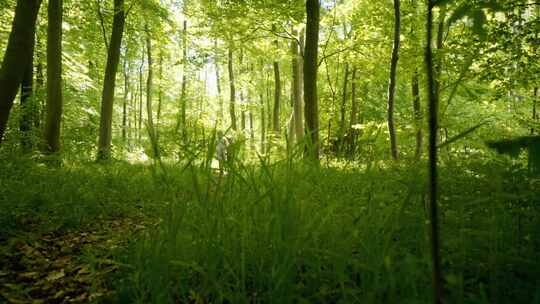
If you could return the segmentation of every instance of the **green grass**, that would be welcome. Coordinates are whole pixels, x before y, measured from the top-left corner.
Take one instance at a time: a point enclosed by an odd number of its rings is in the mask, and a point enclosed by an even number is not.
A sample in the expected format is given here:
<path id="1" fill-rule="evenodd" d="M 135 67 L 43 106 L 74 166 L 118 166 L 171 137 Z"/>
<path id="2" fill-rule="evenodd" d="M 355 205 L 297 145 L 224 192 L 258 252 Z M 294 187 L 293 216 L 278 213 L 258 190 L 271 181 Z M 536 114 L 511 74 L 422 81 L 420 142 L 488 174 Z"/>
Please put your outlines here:
<path id="1" fill-rule="evenodd" d="M 425 164 L 371 165 L 360 169 L 319 168 L 286 160 L 271 164 L 263 160 L 254 165 L 229 164 L 229 170 L 221 177 L 204 162 L 198 165 L 164 165 L 155 167 L 122 163 L 65 165 L 59 168 L 51 168 L 25 160 L 2 161 L 0 196 L 2 233 L 12 234 L 27 227 L 23 219 L 31 219 L 32 229 L 43 230 L 77 229 L 105 218 L 149 216 L 159 223 L 132 237 L 128 246 L 111 253 L 121 268 L 109 277 L 109 284 L 117 293 L 101 301 L 111 303 L 428 303 L 431 298 L 431 277 L 428 224 L 426 216 Z M 441 176 L 441 234 L 445 293 L 449 303 L 540 303 L 540 188 L 537 180 L 529 177 L 521 166 L 512 166 L 505 161 L 472 161 L 461 159 L 443 161 Z"/>

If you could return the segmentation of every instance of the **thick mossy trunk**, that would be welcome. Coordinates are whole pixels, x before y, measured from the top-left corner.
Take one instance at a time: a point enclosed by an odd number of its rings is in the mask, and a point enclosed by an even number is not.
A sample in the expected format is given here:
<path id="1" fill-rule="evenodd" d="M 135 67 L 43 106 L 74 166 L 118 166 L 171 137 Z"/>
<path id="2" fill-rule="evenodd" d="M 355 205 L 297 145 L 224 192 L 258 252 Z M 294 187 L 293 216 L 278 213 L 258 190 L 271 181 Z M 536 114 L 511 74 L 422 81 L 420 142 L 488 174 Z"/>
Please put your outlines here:
<path id="1" fill-rule="evenodd" d="M 120 56 L 120 50 L 124 28 L 125 21 L 124 0 L 114 0 L 114 14 L 112 32 L 108 50 L 107 62 L 105 72 L 101 105 L 101 113 L 97 160 L 109 160 L 111 156 L 112 123 L 114 96 L 116 77 Z"/>
<path id="2" fill-rule="evenodd" d="M 32 46 L 35 34 L 36 21 L 39 9 L 41 4 L 41 0 L 18 0 L 15 11 L 15 16 L 12 25 L 11 31 L 0 70 L 0 145 L 3 139 L 12 106 L 18 90 L 24 76 L 25 68 L 29 63 L 33 49 Z"/>
<path id="3" fill-rule="evenodd" d="M 319 123 L 317 85 L 318 59 L 319 28 L 320 12 L 320 5 L 318 0 L 306 0 L 307 23 L 306 24 L 306 36 L 304 58 L 304 85 L 305 113 L 306 127 L 309 138 L 308 146 L 306 150 L 306 158 L 319 162 Z"/>

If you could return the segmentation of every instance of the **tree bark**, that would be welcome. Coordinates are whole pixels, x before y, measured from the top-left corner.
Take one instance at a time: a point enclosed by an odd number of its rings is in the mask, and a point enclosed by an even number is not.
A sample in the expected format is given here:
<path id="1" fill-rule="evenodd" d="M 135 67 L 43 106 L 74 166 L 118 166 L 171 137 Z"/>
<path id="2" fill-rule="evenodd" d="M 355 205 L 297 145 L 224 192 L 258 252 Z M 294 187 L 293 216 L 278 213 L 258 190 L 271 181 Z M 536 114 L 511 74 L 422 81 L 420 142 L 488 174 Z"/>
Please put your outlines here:
<path id="1" fill-rule="evenodd" d="M 143 114 L 142 116 L 143 108 L 143 84 L 144 80 L 143 79 L 144 57 L 144 50 L 140 53 L 142 54 L 141 63 L 139 67 L 139 86 L 138 107 L 138 126 L 137 131 L 138 141 L 140 144 L 142 137 L 142 128 Z"/>
<path id="2" fill-rule="evenodd" d="M 279 134 L 280 130 L 280 115 L 281 93 L 281 87 L 280 72 L 279 63 L 276 61 L 273 62 L 274 78 L 274 84 L 275 82 L 274 91 L 274 96 L 273 119 L 273 131 L 277 134 Z"/>
<path id="3" fill-rule="evenodd" d="M 306 158 L 319 162 L 319 128 L 318 105 L 317 82 L 318 60 L 319 27 L 320 11 L 320 7 L 319 0 L 306 0 L 306 10 L 307 14 L 305 47 L 304 58 L 304 87 L 305 109 L 305 116 L 307 133 L 310 139 L 306 153 Z"/>
<path id="4" fill-rule="evenodd" d="M 395 93 L 397 70 L 397 66 L 399 58 L 400 39 L 401 31 L 401 23 L 400 0 L 394 0 L 394 38 L 392 54 L 391 60 L 390 75 L 388 89 L 387 116 L 387 120 L 390 140 L 391 148 L 391 154 L 393 159 L 396 160 L 398 159 L 398 150 L 397 145 L 396 132 L 394 122 L 394 107 Z"/>
<path id="5" fill-rule="evenodd" d="M 435 84 L 434 82 L 436 92 L 439 97 L 441 93 L 441 79 L 440 79 L 442 72 L 442 51 L 444 47 L 444 32 L 446 13 L 446 5 L 442 4 L 439 8 L 439 14 L 438 18 L 436 43 L 437 53 L 435 63 L 434 62 Z"/>
<path id="6" fill-rule="evenodd" d="M 443 291 L 440 261 L 439 228 L 438 211 L 438 170 L 437 166 L 438 156 L 437 150 L 438 124 L 438 95 L 432 49 L 431 44 L 433 40 L 433 14 L 434 0 L 427 0 L 426 38 L 425 57 L 429 103 L 429 166 L 430 212 L 431 248 L 432 266 L 433 298 L 435 304 L 443 304 Z"/>
<path id="7" fill-rule="evenodd" d="M 345 62 L 345 68 L 343 84 L 342 97 L 342 101 L 340 109 L 340 126 L 339 135 L 342 139 L 344 135 L 346 130 L 345 131 L 346 123 L 346 110 L 348 93 L 349 69 L 349 64 Z"/>
<path id="8" fill-rule="evenodd" d="M 218 121 L 220 125 L 223 124 L 224 116 L 224 107 L 222 95 L 221 90 L 220 69 L 218 59 L 218 42 L 216 38 L 215 43 L 215 57 L 214 62 L 215 66 L 216 78 L 216 83 L 218 98 L 218 107 L 219 105 L 218 114 Z"/>
<path id="9" fill-rule="evenodd" d="M 158 89 L 158 104 L 156 120 L 156 137 L 159 137 L 160 122 L 162 114 L 163 98 L 163 90 L 162 86 L 163 80 L 163 53 L 164 52 L 160 51 L 159 60 L 159 68 L 158 73 L 159 71 L 158 78 L 159 76 Z"/>
<path id="10" fill-rule="evenodd" d="M 301 57 L 299 53 L 299 46 L 297 42 L 293 40 L 291 43 L 292 69 L 292 88 L 294 124 L 295 133 L 297 142 L 302 142 L 304 133 L 302 94 L 301 69 Z M 297 30 L 293 30 L 293 36 L 298 36 Z"/>
<path id="11" fill-rule="evenodd" d="M 36 108 L 35 98 L 33 96 L 33 78 L 34 74 L 33 72 L 35 40 L 35 34 L 32 38 L 31 49 L 31 55 L 24 71 L 21 87 L 20 101 L 21 107 L 21 115 L 19 123 L 19 128 L 21 132 L 21 145 L 24 152 L 30 152 L 32 149 L 32 132 L 34 124 L 33 120 L 36 116 L 35 112 Z"/>
<path id="12" fill-rule="evenodd" d="M 349 128 L 351 128 L 358 123 L 358 106 L 356 93 L 357 93 L 356 75 L 357 71 L 357 67 L 353 66 L 352 74 L 351 79 L 351 112 Z"/>
<path id="13" fill-rule="evenodd" d="M 418 72 L 416 69 L 412 78 L 411 82 L 413 105 L 413 109 L 415 132 L 416 145 L 415 152 L 415 159 L 418 160 L 420 159 L 422 152 L 423 141 L 422 126 L 422 112 L 420 100 L 419 77 Z"/>
<path id="14" fill-rule="evenodd" d="M 10 111 L 20 85 L 23 79 L 25 70 L 20 67 L 26 67 L 31 56 L 32 50 L 31 46 L 35 35 L 36 22 L 39 9 L 41 4 L 41 0 L 18 0 L 16 5 L 15 14 L 9 39 L 0 70 L 0 144 L 2 143 L 3 137 L 6 129 Z"/>
<path id="15" fill-rule="evenodd" d="M 241 122 L 240 127 L 241 125 L 241 129 L 243 132 L 246 128 L 246 116 L 244 94 L 242 90 L 240 93 L 240 100 L 241 108 L 240 106 L 241 118 Z"/>
<path id="16" fill-rule="evenodd" d="M 101 105 L 101 111 L 100 128 L 98 146 L 98 160 L 106 160 L 110 159 L 111 155 L 112 125 L 114 94 L 117 70 L 120 56 L 120 51 L 125 21 L 124 0 L 114 0 L 114 14 L 112 32 L 108 50 L 107 62 L 105 72 Z"/>
<path id="17" fill-rule="evenodd" d="M 231 125 L 232 129 L 236 131 L 237 130 L 236 113 L 235 109 L 236 97 L 235 82 L 234 78 L 233 61 L 233 52 L 231 48 L 229 48 L 228 53 L 228 70 L 229 74 L 230 94 L 230 100 L 229 109 L 231 121 Z"/>
<path id="18" fill-rule="evenodd" d="M 535 87 L 534 90 L 533 96 L 533 100 L 532 117 L 533 123 L 537 121 L 538 119 L 537 107 L 538 101 L 538 87 Z M 532 136 L 535 132 L 534 126 L 532 129 L 531 127 L 531 134 Z"/>
<path id="19" fill-rule="evenodd" d="M 122 139 L 124 143 L 125 144 L 127 140 L 127 122 L 128 116 L 127 109 L 129 90 L 129 69 L 128 64 L 127 51 L 126 51 L 124 59 L 124 92 L 122 110 Z"/>
<path id="20" fill-rule="evenodd" d="M 153 107 L 152 103 L 153 93 L 153 62 L 152 53 L 151 34 L 147 24 L 145 26 L 146 35 L 147 55 L 147 67 L 148 71 L 146 90 L 146 99 L 147 121 L 147 128 L 152 148 L 154 158 L 159 159 L 160 156 L 157 139 L 156 132 L 153 119 Z"/>
<path id="21" fill-rule="evenodd" d="M 48 24 L 47 47 L 47 94 L 46 117 L 44 131 L 45 152 L 50 153 L 54 153 L 60 150 L 61 119 L 63 106 L 62 85 L 62 0 L 50 0 L 48 7 Z"/>
<path id="22" fill-rule="evenodd" d="M 186 121 L 187 103 L 187 68 L 188 64 L 187 51 L 187 20 L 184 20 L 183 25 L 182 39 L 183 49 L 182 48 L 183 56 L 183 70 L 182 77 L 181 100 L 181 119 L 182 137 L 185 143 L 187 139 L 187 125 Z"/>
<path id="23" fill-rule="evenodd" d="M 39 52 L 36 52 L 37 65 L 36 68 L 36 83 L 34 95 L 35 97 L 35 113 L 34 111 L 35 116 L 33 120 L 34 122 L 34 128 L 38 130 L 41 125 L 43 120 L 44 110 L 44 78 L 42 57 Z M 38 40 L 36 46 L 39 46 L 39 42 Z"/>

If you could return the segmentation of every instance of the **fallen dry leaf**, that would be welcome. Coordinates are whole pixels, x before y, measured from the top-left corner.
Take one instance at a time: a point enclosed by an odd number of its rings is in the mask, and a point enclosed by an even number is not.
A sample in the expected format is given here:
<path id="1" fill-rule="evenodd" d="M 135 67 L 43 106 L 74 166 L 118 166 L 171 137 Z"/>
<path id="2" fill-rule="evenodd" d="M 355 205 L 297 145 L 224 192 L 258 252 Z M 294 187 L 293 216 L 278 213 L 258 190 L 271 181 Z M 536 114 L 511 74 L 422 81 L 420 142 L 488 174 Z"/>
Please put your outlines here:
<path id="1" fill-rule="evenodd" d="M 61 271 L 56 271 L 49 274 L 46 278 L 47 281 L 52 282 L 64 277 L 65 275 L 65 273 L 63 269 L 59 270 Z"/>

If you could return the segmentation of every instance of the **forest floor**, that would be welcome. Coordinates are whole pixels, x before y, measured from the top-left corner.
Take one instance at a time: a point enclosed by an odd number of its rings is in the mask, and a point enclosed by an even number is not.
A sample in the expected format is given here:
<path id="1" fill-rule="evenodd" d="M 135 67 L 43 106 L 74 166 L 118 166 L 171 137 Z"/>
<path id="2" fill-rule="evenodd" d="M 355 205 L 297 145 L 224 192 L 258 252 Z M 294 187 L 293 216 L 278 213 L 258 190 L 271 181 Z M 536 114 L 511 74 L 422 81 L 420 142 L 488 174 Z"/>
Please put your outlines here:
<path id="1" fill-rule="evenodd" d="M 27 231 L 18 231 L 16 235 L 0 241 L 0 288 L 0 295 L 9 303 L 88 303 L 110 295 L 111 291 L 106 284 L 107 275 L 118 270 L 119 266 L 110 256 L 111 251 L 125 246 L 131 235 L 145 228 L 144 219 L 136 219 L 126 218 L 101 220 L 97 219 L 95 224 L 79 231 L 42 233 L 33 227 L 30 219 L 18 219 L 26 222 Z"/>
<path id="2" fill-rule="evenodd" d="M 109 164 L 73 163 L 58 167 L 37 163 L 33 159 L 0 160 L 0 228 L 0 302 L 17 303 L 398 303 L 427 303 L 430 298 L 430 264 L 425 167 L 404 162 L 398 166 L 376 161 L 360 168 L 354 165 L 319 168 L 284 161 L 254 165 L 234 165 L 221 177 L 203 162 L 198 166 L 165 165 L 161 167 L 114 162 Z M 540 180 L 529 175 L 521 163 L 502 160 L 443 159 L 441 169 L 441 234 L 445 292 L 449 303 L 533 303 L 540 303 Z"/>

